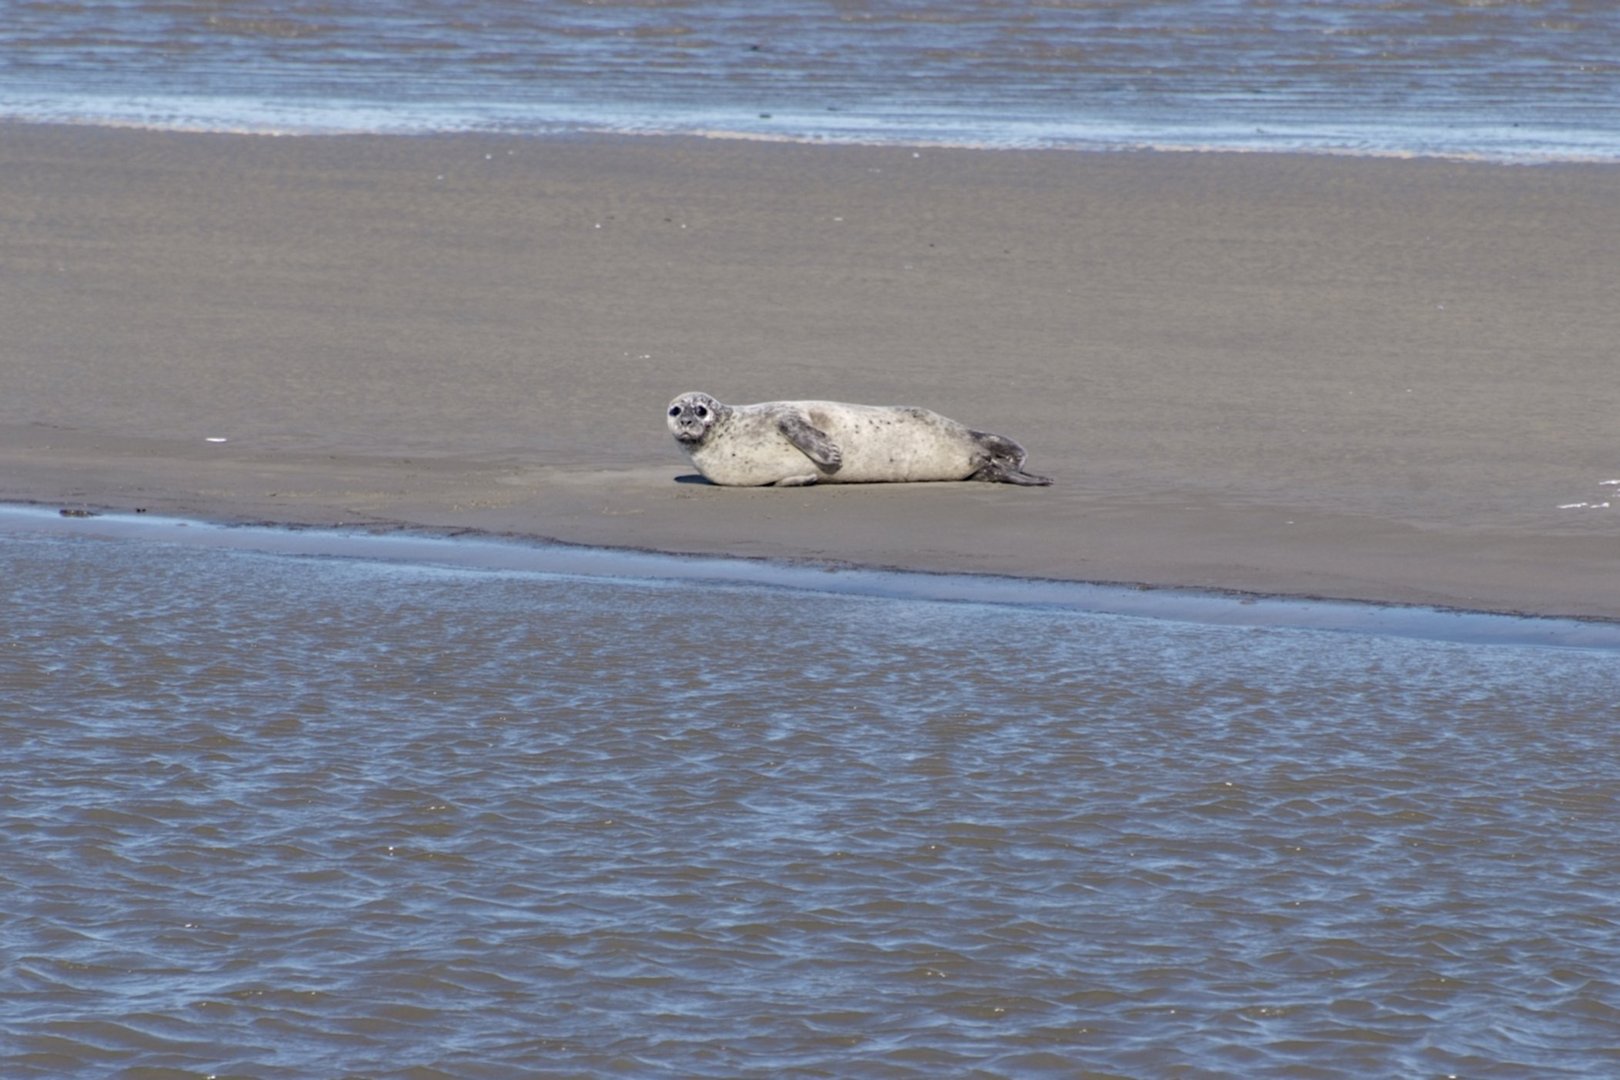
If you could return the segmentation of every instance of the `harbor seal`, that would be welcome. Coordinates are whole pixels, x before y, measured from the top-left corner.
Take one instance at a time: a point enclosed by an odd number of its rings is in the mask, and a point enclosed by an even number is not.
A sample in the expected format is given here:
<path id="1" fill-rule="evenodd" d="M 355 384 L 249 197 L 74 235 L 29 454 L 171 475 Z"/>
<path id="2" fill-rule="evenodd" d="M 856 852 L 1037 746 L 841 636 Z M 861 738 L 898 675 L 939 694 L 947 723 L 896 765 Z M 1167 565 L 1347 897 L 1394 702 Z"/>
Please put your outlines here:
<path id="1" fill-rule="evenodd" d="M 930 410 L 915 407 L 873 406 L 826 401 L 782 401 L 736 406 L 723 404 L 708 394 L 692 392 L 677 396 L 667 408 L 667 426 L 699 472 L 712 483 L 725 486 L 803 486 L 812 484 L 975 480 L 1031 486 L 1050 485 L 1051 479 L 1022 471 L 1027 452 L 1012 439 L 972 429 Z"/>

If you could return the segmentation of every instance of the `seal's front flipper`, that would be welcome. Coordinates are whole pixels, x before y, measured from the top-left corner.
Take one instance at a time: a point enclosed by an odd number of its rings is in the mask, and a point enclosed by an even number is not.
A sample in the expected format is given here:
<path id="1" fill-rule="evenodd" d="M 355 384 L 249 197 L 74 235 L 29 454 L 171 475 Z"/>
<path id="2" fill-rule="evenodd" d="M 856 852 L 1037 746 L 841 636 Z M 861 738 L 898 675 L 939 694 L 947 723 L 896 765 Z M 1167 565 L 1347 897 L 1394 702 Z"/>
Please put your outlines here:
<path id="1" fill-rule="evenodd" d="M 818 473 L 811 473 L 801 475 L 786 477 L 774 482 L 773 486 L 782 487 L 792 487 L 811 486 L 817 484 L 820 478 Z"/>
<path id="2" fill-rule="evenodd" d="M 842 465 L 842 455 L 836 443 L 826 434 L 814 426 L 800 414 L 783 415 L 777 422 L 778 429 L 794 446 L 816 464 L 829 473 L 836 473 Z"/>

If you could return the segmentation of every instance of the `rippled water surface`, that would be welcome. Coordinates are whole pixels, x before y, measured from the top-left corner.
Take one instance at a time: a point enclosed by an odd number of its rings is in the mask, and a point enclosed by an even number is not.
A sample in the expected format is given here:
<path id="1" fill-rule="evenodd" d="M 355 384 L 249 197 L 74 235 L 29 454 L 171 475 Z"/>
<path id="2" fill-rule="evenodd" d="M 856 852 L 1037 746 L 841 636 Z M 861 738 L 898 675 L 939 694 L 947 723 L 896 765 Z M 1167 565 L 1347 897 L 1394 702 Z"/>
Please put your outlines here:
<path id="1" fill-rule="evenodd" d="M 1620 97 L 1620 9 L 1610 0 L 1080 0 L 990 4 L 960 0 L 722 0 L 324 0 L 318 3 L 116 0 L 96 3 L 35 1 L 5 5 L 0 27 L 0 117 L 113 120 L 162 126 L 291 130 L 710 130 L 791 137 L 1034 146 L 1198 146 L 1464 154 L 1521 160 L 1571 157 L 1620 160 L 1614 109 Z"/>
<path id="2" fill-rule="evenodd" d="M 261 1077 L 1117 1075 L 1587 1077 L 1620 1072 L 1619 664 L 1614 650 L 1484 645 L 1300 629 L 1217 626 L 1039 608 L 868 597 L 709 582 L 625 580 L 277 554 L 145 541 L 0 534 L 0 1076 L 119 1075 L 128 1068 Z"/>

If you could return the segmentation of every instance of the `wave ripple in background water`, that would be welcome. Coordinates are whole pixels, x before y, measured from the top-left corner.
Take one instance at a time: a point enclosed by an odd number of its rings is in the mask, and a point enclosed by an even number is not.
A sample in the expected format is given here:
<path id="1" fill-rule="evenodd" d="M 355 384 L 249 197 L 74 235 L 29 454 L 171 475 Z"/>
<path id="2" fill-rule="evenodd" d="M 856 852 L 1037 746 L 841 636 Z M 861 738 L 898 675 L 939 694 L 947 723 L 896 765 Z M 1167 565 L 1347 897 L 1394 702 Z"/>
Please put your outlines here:
<path id="1" fill-rule="evenodd" d="M 611 581 L 90 539 L 19 537 L 1 542 L 0 921 L 5 926 L 0 1071 L 10 1076 L 143 1067 L 266 1077 L 538 1074 L 883 1075 L 1226 1072 L 1254 1075 L 1588 1076 L 1611 1070 L 1620 997 L 1620 843 L 1613 828 L 1620 738 L 1612 722 L 1620 679 L 1609 651 L 1487 646 L 675 582 Z"/>
<path id="2" fill-rule="evenodd" d="M 12 4 L 0 29 L 0 116 L 254 130 L 722 131 L 755 136 L 1007 146 L 1161 146 L 1472 155 L 1511 160 L 1620 159 L 1614 108 L 1620 97 L 1620 10 L 1607 0 L 1364 0 L 1279 4 L 1255 0 L 1128 0 L 1020 5 L 965 3 L 695 3 L 688 0 L 603 0 L 587 3 L 331 0 L 318 4 L 230 4 L 188 0 L 117 0 L 105 4 Z"/>

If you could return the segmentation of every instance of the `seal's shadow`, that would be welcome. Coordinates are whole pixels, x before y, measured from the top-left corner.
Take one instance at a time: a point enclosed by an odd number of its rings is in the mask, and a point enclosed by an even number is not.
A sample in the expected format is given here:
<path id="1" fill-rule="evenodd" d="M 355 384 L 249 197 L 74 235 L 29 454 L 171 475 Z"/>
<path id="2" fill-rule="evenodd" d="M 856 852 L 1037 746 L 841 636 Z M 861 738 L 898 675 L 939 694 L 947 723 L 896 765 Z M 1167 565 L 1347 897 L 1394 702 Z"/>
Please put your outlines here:
<path id="1" fill-rule="evenodd" d="M 677 475 L 673 481 L 680 484 L 689 484 L 707 486 L 714 486 L 711 482 L 698 473 Z"/>

